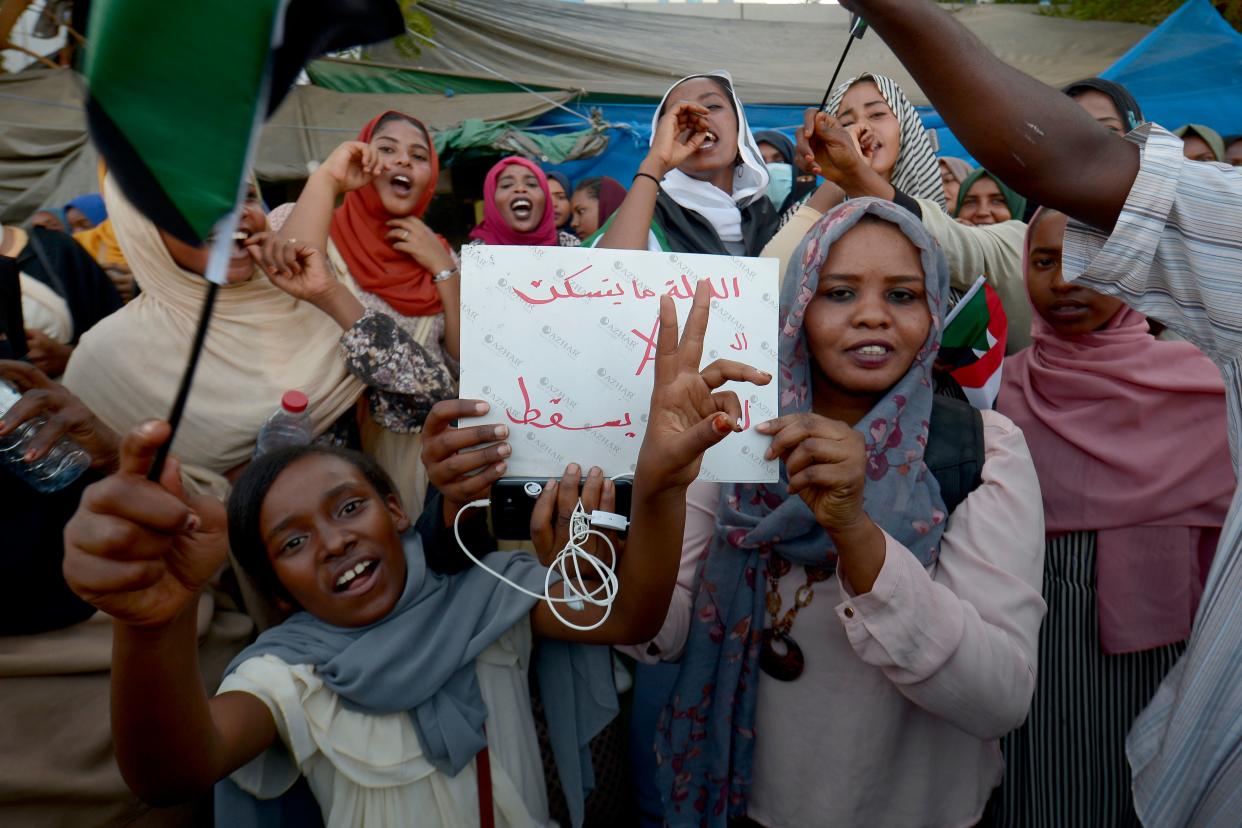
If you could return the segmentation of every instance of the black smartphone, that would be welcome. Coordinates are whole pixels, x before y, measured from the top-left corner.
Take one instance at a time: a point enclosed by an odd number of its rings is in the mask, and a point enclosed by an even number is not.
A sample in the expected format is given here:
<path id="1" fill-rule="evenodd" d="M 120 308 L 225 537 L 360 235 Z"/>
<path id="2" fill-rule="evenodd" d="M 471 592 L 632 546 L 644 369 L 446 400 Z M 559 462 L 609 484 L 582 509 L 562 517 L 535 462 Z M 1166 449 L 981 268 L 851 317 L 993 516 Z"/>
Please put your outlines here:
<path id="1" fill-rule="evenodd" d="M 530 478 L 503 478 L 491 486 L 489 512 L 494 538 L 501 540 L 529 540 L 531 516 L 536 501 L 547 480 Z M 615 506 L 613 512 L 629 518 L 632 492 L 632 479 L 621 478 L 614 481 L 615 491 Z"/>

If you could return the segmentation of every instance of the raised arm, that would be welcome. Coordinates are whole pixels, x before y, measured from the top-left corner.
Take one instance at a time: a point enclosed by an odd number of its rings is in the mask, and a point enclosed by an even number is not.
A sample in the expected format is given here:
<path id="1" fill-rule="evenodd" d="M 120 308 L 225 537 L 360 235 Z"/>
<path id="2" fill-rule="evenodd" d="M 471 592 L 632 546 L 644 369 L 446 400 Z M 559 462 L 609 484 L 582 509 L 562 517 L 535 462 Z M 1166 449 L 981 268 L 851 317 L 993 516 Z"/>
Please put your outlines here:
<path id="1" fill-rule="evenodd" d="M 263 701 L 244 693 L 226 693 L 209 700 L 198 666 L 196 612 L 201 589 L 226 559 L 227 544 L 224 506 L 210 497 L 186 498 L 180 487 L 180 465 L 170 458 L 159 484 L 144 479 L 157 449 L 170 437 L 166 423 L 148 422 L 134 428 L 122 441 L 118 473 L 86 489 L 78 511 L 66 527 L 64 571 L 68 584 L 80 597 L 113 617 L 112 690 L 112 726 L 117 760 L 126 783 L 140 797 L 156 806 L 186 801 L 207 792 L 216 782 L 258 755 L 277 738 L 275 723 Z"/>
<path id="2" fill-rule="evenodd" d="M 323 164 L 314 171 L 307 181 L 292 213 L 281 228 L 279 234 L 282 239 L 294 239 L 309 245 L 322 252 L 326 251 L 332 216 L 337 197 L 371 183 L 383 169 L 383 163 L 375 149 L 364 142 L 350 141 L 339 145 Z"/>
<path id="3" fill-rule="evenodd" d="M 1114 226 L 1138 171 L 1139 153 L 1135 146 L 1103 128 L 1068 97 L 997 59 L 973 34 L 930 0 L 842 0 L 842 5 L 861 14 L 898 57 L 962 144 L 986 167 L 1023 195 L 1107 231 Z"/>
<path id="4" fill-rule="evenodd" d="M 614 216 L 608 229 L 597 245 L 602 248 L 648 250 L 648 236 L 660 187 L 659 183 L 668 172 L 675 168 L 696 151 L 706 138 L 707 126 L 702 116 L 707 114 L 706 108 L 696 103 L 681 101 L 671 107 L 658 121 L 649 153 L 640 165 L 639 171 L 626 197 Z"/>

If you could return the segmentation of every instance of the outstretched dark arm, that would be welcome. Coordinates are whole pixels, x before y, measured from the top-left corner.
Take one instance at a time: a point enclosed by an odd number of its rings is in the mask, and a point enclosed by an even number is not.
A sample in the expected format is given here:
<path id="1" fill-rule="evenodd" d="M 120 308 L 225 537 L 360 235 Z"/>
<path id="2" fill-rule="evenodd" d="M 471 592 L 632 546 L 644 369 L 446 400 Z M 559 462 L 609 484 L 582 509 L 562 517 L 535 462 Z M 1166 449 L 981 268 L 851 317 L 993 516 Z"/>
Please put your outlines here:
<path id="1" fill-rule="evenodd" d="M 1025 196 L 1107 231 L 1113 228 L 1139 169 L 1139 148 L 1102 128 L 1068 97 L 999 60 L 965 27 L 930 0 L 842 0 L 842 5 L 861 14 L 898 57 L 962 144 L 987 168 Z"/>

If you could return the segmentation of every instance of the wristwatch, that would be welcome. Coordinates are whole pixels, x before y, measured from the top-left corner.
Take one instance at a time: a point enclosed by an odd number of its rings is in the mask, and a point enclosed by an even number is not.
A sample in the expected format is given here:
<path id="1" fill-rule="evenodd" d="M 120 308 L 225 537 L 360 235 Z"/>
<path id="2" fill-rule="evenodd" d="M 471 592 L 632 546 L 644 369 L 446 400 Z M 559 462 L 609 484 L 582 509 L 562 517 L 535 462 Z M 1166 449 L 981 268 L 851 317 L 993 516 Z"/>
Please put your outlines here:
<path id="1" fill-rule="evenodd" d="M 435 274 L 432 278 L 433 282 L 437 283 L 445 281 L 458 274 L 459 270 L 459 266 L 455 266 Z"/>

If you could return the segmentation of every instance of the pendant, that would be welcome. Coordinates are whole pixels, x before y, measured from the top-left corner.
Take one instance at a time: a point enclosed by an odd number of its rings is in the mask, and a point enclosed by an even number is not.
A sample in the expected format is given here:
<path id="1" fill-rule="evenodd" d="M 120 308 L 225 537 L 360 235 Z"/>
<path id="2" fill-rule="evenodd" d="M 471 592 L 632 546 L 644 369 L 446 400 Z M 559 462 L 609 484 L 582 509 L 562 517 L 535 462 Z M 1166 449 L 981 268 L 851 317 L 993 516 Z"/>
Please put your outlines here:
<path id="1" fill-rule="evenodd" d="M 780 681 L 788 682 L 796 680 L 803 672 L 805 663 L 803 653 L 800 647 L 788 634 L 765 628 L 759 656 L 760 668 L 771 677 Z"/>

